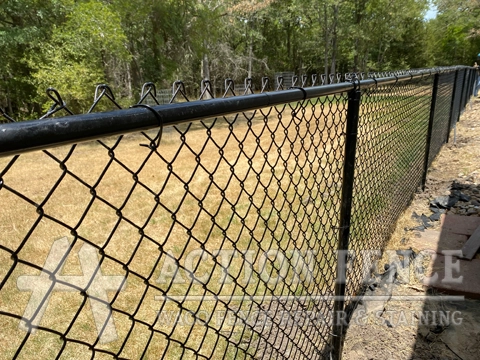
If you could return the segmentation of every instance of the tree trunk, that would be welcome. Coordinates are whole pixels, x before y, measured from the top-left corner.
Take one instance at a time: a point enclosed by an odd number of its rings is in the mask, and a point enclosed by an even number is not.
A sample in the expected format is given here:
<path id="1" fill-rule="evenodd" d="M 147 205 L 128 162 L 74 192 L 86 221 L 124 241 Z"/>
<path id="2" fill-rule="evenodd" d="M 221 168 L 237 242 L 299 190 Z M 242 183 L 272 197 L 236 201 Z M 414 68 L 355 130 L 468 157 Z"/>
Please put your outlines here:
<path id="1" fill-rule="evenodd" d="M 359 39 L 357 38 L 355 39 L 354 54 L 354 63 L 353 72 L 355 72 L 355 74 L 358 70 L 358 61 L 359 57 L 358 54 L 359 48 L 358 50 L 359 44 Z"/>
<path id="2" fill-rule="evenodd" d="M 127 62 L 126 64 L 126 85 L 128 93 L 128 97 L 131 99 L 133 97 L 132 88 L 132 81 L 130 65 Z"/>
<path id="3" fill-rule="evenodd" d="M 363 14 L 366 4 L 366 0 L 355 0 L 355 21 L 356 29 L 361 29 L 361 25 L 363 18 Z M 360 45 L 361 37 L 357 31 L 355 35 L 354 46 L 354 67 L 353 71 L 358 73 L 359 69 L 360 58 L 359 53 L 361 52 Z"/>
<path id="4" fill-rule="evenodd" d="M 327 24 L 328 18 L 328 12 L 327 5 L 325 2 L 324 7 L 324 39 L 325 43 L 324 58 L 324 72 L 325 78 L 328 85 L 328 80 L 327 82 L 328 76 L 328 47 L 329 43 L 328 28 Z"/>
<path id="5" fill-rule="evenodd" d="M 331 73 L 334 74 L 336 73 L 336 61 L 338 44 L 337 33 L 338 17 L 339 7 L 336 3 L 334 6 L 333 4 L 333 9 L 332 38 L 332 58 Z"/>
<path id="6" fill-rule="evenodd" d="M 286 42 L 287 50 L 287 55 L 288 59 L 292 59 L 291 46 L 291 28 L 293 28 L 289 25 L 287 25 L 287 44 Z"/>
<path id="7" fill-rule="evenodd" d="M 8 93 L 7 94 L 7 98 L 6 96 L 7 104 L 7 111 L 9 115 L 13 116 L 13 109 L 11 99 Z"/>
<path id="8" fill-rule="evenodd" d="M 366 72 L 368 67 L 368 61 L 369 53 L 367 49 L 363 58 L 362 68 L 361 66 L 360 72 L 361 71 Z"/>
<path id="9" fill-rule="evenodd" d="M 208 56 L 205 52 L 203 55 L 202 64 L 202 76 L 203 80 L 210 80 L 209 64 L 208 57 Z"/>
<path id="10" fill-rule="evenodd" d="M 252 39 L 250 39 L 249 50 L 248 68 L 248 78 L 252 78 L 252 69 L 253 47 L 253 43 Z"/>
<path id="11" fill-rule="evenodd" d="M 141 84 L 141 77 L 140 68 L 135 59 L 134 58 L 133 51 L 132 53 L 132 59 L 130 63 L 129 70 L 130 68 L 130 75 L 132 86 L 132 87 L 136 89 L 140 88 Z"/>
<path id="12" fill-rule="evenodd" d="M 202 79 L 205 80 L 210 80 L 210 78 L 209 63 L 208 56 L 205 52 L 203 55 L 202 62 Z M 204 99 L 210 99 L 211 97 L 209 93 L 207 91 L 204 96 Z M 203 86 L 203 82 L 201 91 L 203 92 L 205 89 Z"/>
<path id="13" fill-rule="evenodd" d="M 6 90 L 7 105 L 8 113 L 11 116 L 15 115 L 13 113 L 13 111 L 12 100 L 10 92 L 10 87 L 7 83 Z M 8 77 L 12 78 L 11 74 L 9 74 L 10 76 Z"/>

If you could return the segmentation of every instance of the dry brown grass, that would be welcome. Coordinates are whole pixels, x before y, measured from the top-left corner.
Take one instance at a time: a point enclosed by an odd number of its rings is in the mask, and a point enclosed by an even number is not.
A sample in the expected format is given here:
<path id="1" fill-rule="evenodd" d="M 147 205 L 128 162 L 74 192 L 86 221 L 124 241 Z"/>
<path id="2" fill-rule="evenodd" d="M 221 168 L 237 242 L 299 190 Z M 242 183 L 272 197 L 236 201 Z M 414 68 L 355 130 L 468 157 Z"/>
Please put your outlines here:
<path id="1" fill-rule="evenodd" d="M 86 240 L 129 267 L 126 288 L 115 299 L 114 308 L 131 314 L 136 310 L 135 319 L 153 324 L 158 310 L 179 310 L 172 301 L 155 301 L 155 296 L 163 293 L 151 287 L 140 304 L 146 287 L 141 276 L 170 295 L 204 295 L 204 290 L 200 284 L 159 284 L 157 280 L 168 253 L 173 254 L 182 265 L 188 253 L 203 246 L 212 253 L 219 249 L 250 250 L 257 254 L 274 247 L 284 251 L 314 249 L 326 252 L 334 251 L 336 244 L 326 242 L 335 223 L 338 203 L 332 203 L 340 190 L 333 185 L 340 181 L 341 167 L 343 119 L 331 117 L 330 107 L 306 107 L 300 114 L 287 106 L 241 115 L 231 127 L 226 120 L 235 119 L 204 120 L 205 126 L 198 123 L 165 130 L 159 150 L 161 157 L 138 144 L 148 142 L 139 134 L 125 136 L 114 149 L 114 162 L 105 147 L 96 142 L 79 144 L 65 163 L 69 173 L 63 171 L 59 163 L 70 152 L 70 147 L 59 148 L 21 155 L 3 177 L 4 187 L 0 189 L 0 246 L 18 254 L 18 258 L 27 263 L 17 263 L 12 273 L 13 260 L 8 252 L 0 248 L 0 280 L 8 278 L 0 292 L 0 311 L 22 316 L 32 293 L 18 291 L 17 280 L 20 275 L 39 275 L 40 271 L 27 264 L 34 264 L 42 268 L 54 241 L 66 236 L 74 245 L 60 275 L 78 275 L 82 273 L 78 253 Z M 216 328 L 230 338 L 230 344 L 206 326 L 163 326 L 156 324 L 155 329 L 169 335 L 154 334 L 145 358 L 159 358 L 166 351 L 168 359 L 197 357 L 168 339 L 174 339 L 208 357 L 211 353 L 234 359 L 237 344 L 244 350 L 253 333 L 241 333 L 242 326 L 221 325 Z M 152 332 L 138 321 L 129 335 L 133 322 L 117 310 L 114 317 L 118 340 L 105 344 L 97 344 L 94 348 L 118 352 L 128 335 L 128 340 L 119 355 L 125 358 L 139 358 Z M 54 291 L 40 325 L 64 333 L 84 300 L 79 293 Z M 54 358 L 64 343 L 57 335 L 40 330 L 30 336 L 18 358 Z M 11 358 L 27 333 L 18 328 L 19 319 L 0 315 L 0 359 Z M 243 295 L 243 290 L 232 284 L 218 284 L 223 272 L 210 257 L 199 265 L 196 274 L 212 274 L 207 289 L 221 295 Z M 88 300 L 67 336 L 72 339 L 93 343 L 98 336 Z M 302 295 L 316 290 L 315 285 L 279 287 L 272 291 L 256 278 L 255 283 L 246 287 L 248 294 Z M 61 358 L 89 359 L 92 353 L 82 345 L 68 341 Z M 208 312 L 228 310 L 226 306 L 213 301 L 207 302 L 186 301 L 182 308 L 196 312 L 199 308 Z M 100 268 L 105 275 L 126 275 L 121 264 L 105 257 Z M 245 263 L 241 258 L 234 258 L 229 267 L 229 273 L 236 277 L 244 271 Z M 320 251 L 316 258 L 317 266 L 331 267 Z M 45 216 L 38 215 L 35 205 L 22 199 L 19 194 L 42 206 Z M 243 302 L 229 302 L 228 309 L 247 308 Z M 0 158 L 0 172 L 11 162 L 12 158 Z M 116 137 L 101 140 L 110 148 L 117 143 Z M 294 277 L 291 266 L 285 281 Z M 106 354 L 96 353 L 95 358 L 109 358 Z M 132 172 L 138 175 L 138 183 L 132 178 Z M 95 196 L 91 195 L 90 188 L 95 188 Z M 77 237 L 72 236 L 71 229 L 75 229 Z M 239 151 L 239 143 L 243 144 L 243 152 Z M 159 195 L 159 206 L 154 198 Z M 329 196 L 322 196 L 328 190 Z"/>

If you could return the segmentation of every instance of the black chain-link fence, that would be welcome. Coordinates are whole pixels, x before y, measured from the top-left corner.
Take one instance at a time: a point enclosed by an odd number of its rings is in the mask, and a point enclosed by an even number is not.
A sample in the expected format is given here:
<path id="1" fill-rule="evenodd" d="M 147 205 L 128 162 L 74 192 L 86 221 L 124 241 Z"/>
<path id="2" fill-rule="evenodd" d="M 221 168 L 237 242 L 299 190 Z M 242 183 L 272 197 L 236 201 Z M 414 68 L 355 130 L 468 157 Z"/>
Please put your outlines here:
<path id="1" fill-rule="evenodd" d="M 145 105 L 159 103 L 153 83 L 145 86 L 139 103 L 130 109 L 93 114 L 99 104 L 120 108 L 108 86 L 98 86 L 90 114 L 57 117 L 70 111 L 55 89 L 48 90 L 54 102 L 44 119 L 0 125 L 0 294 L 1 358 L 115 358 L 296 359 L 340 358 L 344 326 L 335 321 L 339 312 L 350 314 L 362 289 L 372 258 L 362 257 L 362 250 L 383 249 L 398 217 L 422 182 L 427 168 L 437 154 L 472 93 L 476 74 L 468 68 L 459 67 L 390 73 L 360 81 L 356 74 L 346 74 L 348 82 L 306 87 L 307 77 L 293 78 L 295 89 L 253 95 L 252 80 L 245 80 L 245 96 L 235 96 L 233 83 L 226 81 L 224 98 L 189 102 L 182 82 L 175 83 L 170 106 Z M 337 250 L 354 250 L 354 258 L 340 259 Z M 214 96 L 207 81 L 200 98 Z M 8 123 L 14 120 L 2 112 Z M 348 267 L 337 266 L 345 260 Z"/>
<path id="2" fill-rule="evenodd" d="M 446 140 L 449 132 L 450 116 L 450 109 L 452 101 L 452 95 L 455 78 L 455 72 L 449 72 L 451 73 L 446 73 L 439 76 L 436 98 L 434 105 L 434 120 L 432 124 L 431 144 L 429 153 L 428 166 L 430 166 L 435 157 Z"/>

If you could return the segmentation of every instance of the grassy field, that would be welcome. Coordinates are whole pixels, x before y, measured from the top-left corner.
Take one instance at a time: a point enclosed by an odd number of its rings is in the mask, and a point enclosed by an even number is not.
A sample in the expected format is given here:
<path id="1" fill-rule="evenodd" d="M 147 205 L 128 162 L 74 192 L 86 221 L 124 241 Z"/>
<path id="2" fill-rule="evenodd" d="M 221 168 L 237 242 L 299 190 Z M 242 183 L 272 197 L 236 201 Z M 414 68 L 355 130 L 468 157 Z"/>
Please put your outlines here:
<path id="1" fill-rule="evenodd" d="M 300 306 L 294 302 L 280 303 L 274 298 L 283 295 L 332 295 L 336 242 L 343 149 L 344 102 L 324 99 L 324 103 L 302 106 L 292 104 L 215 120 L 211 119 L 165 129 L 158 152 L 139 145 L 149 143 L 142 134 L 137 134 L 80 144 L 73 149 L 64 147 L 22 155 L 17 158 L 0 158 L 0 173 L 4 183 L 0 189 L 0 312 L 0 359 L 10 359 L 21 345 L 20 359 L 53 358 L 62 350 L 61 358 L 90 359 L 93 353 L 82 342 L 93 344 L 95 349 L 118 353 L 121 358 L 140 358 L 147 346 L 146 358 L 239 358 L 261 352 L 288 354 L 313 351 L 325 344 L 319 336 L 286 329 L 274 324 L 266 327 L 218 320 L 218 314 L 229 313 L 238 321 L 244 315 L 281 306 L 287 311 Z M 41 329 L 30 335 L 18 326 L 33 294 L 22 285 L 26 275 L 39 275 L 57 241 L 66 237 L 73 246 L 62 253 L 65 262 L 58 262 L 57 279 L 71 279 L 86 273 L 87 266 L 81 255 L 91 244 L 97 257 L 89 256 L 94 269 L 98 263 L 104 276 L 127 276 L 120 293 L 108 287 L 108 300 L 113 302 L 113 322 L 105 328 L 105 336 L 116 335 L 103 343 L 97 341 L 98 333 L 90 302 L 78 291 L 53 291 L 39 325 L 66 335 L 67 343 L 56 334 Z M 305 300 L 301 306 L 325 313 L 331 304 L 321 301 Z M 176 312 L 182 315 L 183 324 L 156 321 L 159 312 L 164 317 Z M 95 358 L 112 358 L 109 354 L 95 352 Z M 242 296 L 258 296 L 256 300 L 242 300 Z M 218 249 L 231 257 L 218 258 Z M 201 296 L 211 297 L 206 301 L 198 301 Z M 319 328 L 317 332 L 327 334 L 327 329 Z M 175 283 L 171 272 L 178 271 Z M 278 249 L 280 254 L 266 251 Z"/>
<path id="2" fill-rule="evenodd" d="M 13 158 L 0 158 L 0 286 L 0 359 L 10 359 L 21 346 L 20 359 L 43 358 L 86 359 L 92 357 L 91 344 L 96 359 L 111 358 L 110 352 L 122 358 L 222 358 L 233 359 L 266 355 L 295 358 L 305 355 L 314 358 L 327 342 L 330 328 L 327 324 L 283 324 L 277 314 L 307 310 L 327 316 L 333 302 L 301 297 L 311 295 L 333 295 L 343 163 L 346 104 L 344 97 L 325 97 L 301 106 L 295 103 L 222 118 L 165 128 L 158 151 L 141 145 L 149 142 L 141 133 L 23 155 Z M 386 241 L 395 221 L 415 189 L 422 170 L 430 87 L 411 85 L 390 96 L 387 88 L 363 96 L 358 140 L 351 249 L 372 249 Z M 55 274 L 58 286 L 49 298 L 40 297 L 32 311 L 33 284 L 44 268 Z M 362 258 L 352 268 L 349 291 L 354 294 L 359 289 Z M 35 317 L 34 323 L 44 328 L 28 335 L 19 317 Z M 107 301 L 112 303 L 112 319 L 104 316 Z M 266 324 L 253 315 L 270 312 Z M 42 278 L 47 290 L 53 284 L 46 275 Z M 34 314 L 43 298 L 44 313 Z M 78 291 L 88 287 L 89 300 Z M 51 329 L 65 335 L 67 341 L 46 329 Z M 94 287 L 106 277 L 103 289 Z"/>

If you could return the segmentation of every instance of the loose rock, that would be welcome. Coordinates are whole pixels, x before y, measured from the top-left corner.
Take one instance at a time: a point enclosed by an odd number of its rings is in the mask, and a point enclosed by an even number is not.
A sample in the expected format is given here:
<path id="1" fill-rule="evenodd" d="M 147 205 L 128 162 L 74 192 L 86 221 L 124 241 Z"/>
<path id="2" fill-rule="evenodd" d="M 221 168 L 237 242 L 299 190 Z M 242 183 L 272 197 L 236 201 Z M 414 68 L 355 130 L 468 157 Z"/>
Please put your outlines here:
<path id="1" fill-rule="evenodd" d="M 446 196 L 439 196 L 437 197 L 432 201 L 430 203 L 431 206 L 436 206 L 440 208 L 449 209 L 455 205 L 459 200 L 459 198 L 454 195 L 448 196 L 444 195 Z"/>
<path id="2" fill-rule="evenodd" d="M 428 218 L 432 221 L 439 221 L 442 214 L 443 213 L 437 212 L 433 214 Z"/>

